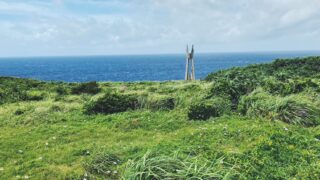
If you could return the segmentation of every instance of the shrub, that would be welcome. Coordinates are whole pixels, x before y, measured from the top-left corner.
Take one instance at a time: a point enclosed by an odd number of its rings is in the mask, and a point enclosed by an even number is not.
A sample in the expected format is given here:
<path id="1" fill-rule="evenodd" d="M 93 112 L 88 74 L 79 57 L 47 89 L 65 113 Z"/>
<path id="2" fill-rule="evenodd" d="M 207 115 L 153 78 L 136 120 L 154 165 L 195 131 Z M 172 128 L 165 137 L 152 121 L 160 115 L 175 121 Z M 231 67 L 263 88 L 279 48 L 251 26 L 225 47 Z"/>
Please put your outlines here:
<path id="1" fill-rule="evenodd" d="M 298 99 L 298 101 L 293 98 L 286 98 L 279 102 L 276 110 L 277 114 L 276 118 L 288 123 L 293 124 L 297 124 L 307 126 L 314 126 L 320 124 L 320 109 L 317 108 L 306 102 L 300 101 Z"/>
<path id="2" fill-rule="evenodd" d="M 216 98 L 214 99 L 204 100 L 200 102 L 197 102 L 193 104 L 189 107 L 188 114 L 188 118 L 191 120 L 206 120 L 210 118 L 211 117 L 218 117 L 222 115 L 224 113 L 230 111 L 231 106 L 227 99 L 226 100 L 222 98 Z"/>
<path id="3" fill-rule="evenodd" d="M 274 78 L 268 78 L 263 81 L 262 86 L 266 91 L 274 95 L 280 95 L 284 96 L 292 94 L 299 93 L 303 91 L 308 88 L 313 88 L 311 89 L 317 90 L 318 89 L 318 85 L 309 79 L 295 80 L 297 79 L 288 79 L 284 81 L 280 81 Z"/>
<path id="4" fill-rule="evenodd" d="M 234 108 L 236 107 L 241 96 L 244 95 L 251 93 L 254 89 L 258 86 L 259 82 L 256 76 L 257 75 L 253 73 L 249 74 L 244 73 L 246 72 L 241 71 L 241 69 L 235 68 L 230 71 L 223 76 L 216 79 L 213 82 L 212 88 L 211 88 L 209 97 L 219 96 L 220 97 L 226 97 L 230 99 Z"/>
<path id="5" fill-rule="evenodd" d="M 136 97 L 132 95 L 125 95 L 114 93 L 107 93 L 102 97 L 95 101 L 90 101 L 89 103 L 85 104 L 84 109 L 86 114 L 95 114 L 100 113 L 105 114 L 109 114 L 126 111 L 130 109 L 136 109 L 138 106 L 138 101 Z"/>
<path id="6" fill-rule="evenodd" d="M 27 92 L 24 98 L 23 99 L 23 100 L 28 101 L 40 101 L 44 99 L 45 98 L 45 94 L 43 92 L 35 91 L 30 91 L 32 92 Z"/>
<path id="7" fill-rule="evenodd" d="M 262 90 L 264 89 L 259 88 L 250 94 L 246 96 L 243 96 L 240 101 L 238 106 L 238 110 L 242 115 L 246 115 L 252 117 L 267 117 L 271 116 L 273 117 L 272 113 L 273 113 L 272 109 L 275 104 L 274 99 L 270 94 L 264 91 Z"/>
<path id="8" fill-rule="evenodd" d="M 285 97 L 273 96 L 269 94 L 264 92 L 260 89 L 251 94 L 242 98 L 239 104 L 238 110 L 243 114 L 252 117 L 262 117 L 267 118 L 273 120 L 277 119 L 291 124 L 297 124 L 307 126 L 314 126 L 320 124 L 320 109 L 316 107 L 313 103 L 310 102 L 305 98 L 298 96 L 291 96 Z"/>
<path id="9" fill-rule="evenodd" d="M 209 160 L 202 158 L 189 156 L 184 158 L 177 153 L 170 156 L 158 155 L 147 152 L 141 159 L 129 160 L 125 168 L 122 179 L 151 179 L 155 180 L 166 179 L 225 179 L 233 177 L 236 173 L 229 165 L 221 163 L 222 162 L 222 158 L 219 159 Z"/>
<path id="10" fill-rule="evenodd" d="M 93 177 L 97 176 L 101 177 L 114 179 L 118 179 L 119 174 L 118 170 L 118 166 L 122 163 L 121 161 L 116 155 L 107 153 L 100 153 L 102 154 L 95 155 L 94 158 L 93 158 L 84 164 L 84 167 L 87 172 L 88 172 L 89 176 L 89 177 Z M 89 152 L 86 149 L 85 153 Z"/>
<path id="11" fill-rule="evenodd" d="M 19 90 L 21 89 L 14 87 L 16 88 L 3 88 L 3 90 L 0 86 L 0 104 L 8 103 L 12 103 L 15 102 L 28 100 L 27 96 L 27 92 L 24 90 Z"/>
<path id="12" fill-rule="evenodd" d="M 95 94 L 99 93 L 101 89 L 99 88 L 99 84 L 97 82 L 93 81 L 93 82 L 82 83 L 76 86 L 71 89 L 72 94 L 84 94 L 82 93 L 91 94 Z"/>
<path id="13" fill-rule="evenodd" d="M 150 107 L 148 107 L 152 110 L 162 110 L 166 111 L 174 109 L 175 105 L 175 99 L 171 97 L 165 97 L 167 98 L 162 98 L 154 100 L 150 102 L 149 101 Z"/>
<path id="14" fill-rule="evenodd" d="M 232 102 L 233 108 L 235 109 L 241 96 L 247 95 L 258 87 L 262 85 L 264 89 L 273 94 L 285 96 L 294 93 L 298 93 L 303 91 L 307 88 L 312 88 L 319 91 L 319 87 L 316 83 L 311 81 L 310 78 L 316 77 L 320 70 L 320 57 L 307 57 L 309 58 L 298 59 L 300 58 L 293 59 L 277 60 L 272 63 L 267 64 L 253 65 L 243 68 L 235 68 L 224 70 L 209 74 L 204 80 L 213 82 L 213 84 L 209 97 L 219 96 L 222 97 L 228 97 Z"/>
<path id="15" fill-rule="evenodd" d="M 67 95 L 68 94 L 68 90 L 64 87 L 62 86 L 60 86 L 55 89 L 56 93 L 60 96 Z"/>

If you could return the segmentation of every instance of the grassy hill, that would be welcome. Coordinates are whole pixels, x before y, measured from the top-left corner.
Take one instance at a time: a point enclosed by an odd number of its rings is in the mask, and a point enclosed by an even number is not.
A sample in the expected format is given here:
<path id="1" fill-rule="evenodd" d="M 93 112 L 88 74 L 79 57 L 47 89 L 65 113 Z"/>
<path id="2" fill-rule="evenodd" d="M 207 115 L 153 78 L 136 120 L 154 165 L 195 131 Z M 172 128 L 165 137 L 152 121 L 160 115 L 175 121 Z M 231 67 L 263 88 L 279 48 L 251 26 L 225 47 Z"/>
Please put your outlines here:
<path id="1" fill-rule="evenodd" d="M 320 173 L 320 56 L 300 59 L 286 60 L 277 60 L 269 64 L 252 65 L 244 68 L 235 68 L 212 73 L 203 81 L 186 82 L 182 81 L 121 83 L 117 82 L 85 83 L 45 82 L 35 80 L 0 77 L 0 179 L 159 179 L 319 179 Z"/>

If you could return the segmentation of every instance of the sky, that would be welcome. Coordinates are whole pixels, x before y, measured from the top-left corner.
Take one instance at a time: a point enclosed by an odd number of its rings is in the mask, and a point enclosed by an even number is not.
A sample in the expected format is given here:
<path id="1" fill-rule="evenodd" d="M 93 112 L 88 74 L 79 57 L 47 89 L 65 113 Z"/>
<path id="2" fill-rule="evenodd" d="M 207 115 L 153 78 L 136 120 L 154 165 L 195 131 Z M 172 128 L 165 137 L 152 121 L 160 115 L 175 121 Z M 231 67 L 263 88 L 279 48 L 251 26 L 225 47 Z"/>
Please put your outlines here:
<path id="1" fill-rule="evenodd" d="M 236 52 L 271 51 L 320 50 L 320 0 L 0 0 L 0 56 L 55 56 L 78 55 L 149 54 L 184 53 L 186 44 L 195 44 L 196 52 Z"/>

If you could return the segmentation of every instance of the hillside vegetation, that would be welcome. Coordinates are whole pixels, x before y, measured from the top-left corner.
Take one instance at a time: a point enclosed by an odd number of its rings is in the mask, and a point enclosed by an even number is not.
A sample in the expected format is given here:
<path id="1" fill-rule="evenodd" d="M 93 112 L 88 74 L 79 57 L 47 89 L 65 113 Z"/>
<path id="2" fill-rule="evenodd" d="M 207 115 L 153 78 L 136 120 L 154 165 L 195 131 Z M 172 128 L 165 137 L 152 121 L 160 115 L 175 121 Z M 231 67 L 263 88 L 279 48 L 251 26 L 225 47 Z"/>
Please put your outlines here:
<path id="1" fill-rule="evenodd" d="M 36 80 L 0 77 L 0 179 L 153 179 L 320 179 L 320 56 L 296 59 L 280 60 L 267 64 L 252 65 L 244 68 L 234 68 L 210 74 L 203 81 L 133 82 L 129 83 L 111 82 L 66 83 L 62 82 L 44 82 Z"/>

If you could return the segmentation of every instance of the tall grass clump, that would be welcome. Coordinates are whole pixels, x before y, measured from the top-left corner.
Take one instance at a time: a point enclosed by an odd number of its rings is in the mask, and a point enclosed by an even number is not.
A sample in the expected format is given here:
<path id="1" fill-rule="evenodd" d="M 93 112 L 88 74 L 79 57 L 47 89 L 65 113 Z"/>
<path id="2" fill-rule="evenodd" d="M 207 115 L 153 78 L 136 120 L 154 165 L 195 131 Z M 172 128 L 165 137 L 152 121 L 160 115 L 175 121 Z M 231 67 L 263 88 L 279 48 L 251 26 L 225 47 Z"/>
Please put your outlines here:
<path id="1" fill-rule="evenodd" d="M 149 97 L 145 103 L 144 104 L 145 108 L 149 109 L 153 111 L 158 111 L 156 110 L 162 111 L 166 111 L 173 110 L 175 107 L 175 98 L 169 97 Z"/>
<path id="2" fill-rule="evenodd" d="M 170 179 L 226 179 L 235 176 L 235 172 L 231 166 L 224 163 L 222 158 L 218 159 L 210 160 L 202 158 L 196 157 L 183 157 L 176 153 L 170 156 L 162 155 L 158 155 L 148 152 L 141 158 L 136 160 L 130 160 L 126 165 L 123 175 L 122 179 L 140 180 L 151 179 L 155 180 Z"/>
<path id="3" fill-rule="evenodd" d="M 191 104 L 188 110 L 188 118 L 191 120 L 206 120 L 210 118 L 211 117 L 218 117 L 222 115 L 231 111 L 231 105 L 228 99 L 219 98 L 216 98 L 212 99 L 205 99 L 201 101 Z"/>
<path id="4" fill-rule="evenodd" d="M 110 114 L 114 113 L 123 112 L 131 109 L 132 110 L 136 109 L 138 106 L 138 101 L 136 96 L 130 95 L 114 93 L 107 93 L 103 96 L 96 100 L 93 100 L 84 105 L 84 112 L 87 114 L 100 114 L 98 113 L 105 114 Z"/>
<path id="5" fill-rule="evenodd" d="M 71 93 L 74 94 L 96 94 L 100 92 L 101 90 L 98 83 L 94 81 L 93 82 L 81 83 L 73 87 L 72 86 Z"/>
<path id="6" fill-rule="evenodd" d="M 262 87 L 268 92 L 274 95 L 278 95 L 285 96 L 292 94 L 296 94 L 301 92 L 309 88 L 310 89 L 317 91 L 319 90 L 319 86 L 309 78 L 305 79 L 301 78 L 299 79 L 286 79 L 281 81 L 279 80 L 274 77 L 268 77 L 270 78 L 265 78 L 262 82 Z"/>
<path id="7" fill-rule="evenodd" d="M 259 79 L 255 73 L 247 73 L 243 69 L 237 68 L 233 68 L 235 69 L 232 69 L 228 72 L 220 74 L 217 74 L 217 77 L 215 78 L 211 76 L 207 76 L 207 80 L 212 80 L 213 84 L 210 91 L 209 97 L 217 97 L 215 96 L 226 98 L 228 98 L 232 103 L 234 109 L 237 105 L 241 96 L 246 95 L 250 93 L 257 87 L 259 83 Z"/>
<path id="8" fill-rule="evenodd" d="M 293 124 L 307 126 L 315 126 L 320 124 L 320 109 L 315 105 L 302 96 L 297 95 L 293 95 L 285 97 L 273 96 L 267 93 L 260 89 L 259 89 L 249 95 L 242 98 L 239 104 L 238 109 L 242 114 L 252 117 L 262 117 L 267 118 L 273 120 L 280 120 L 290 124 Z"/>

